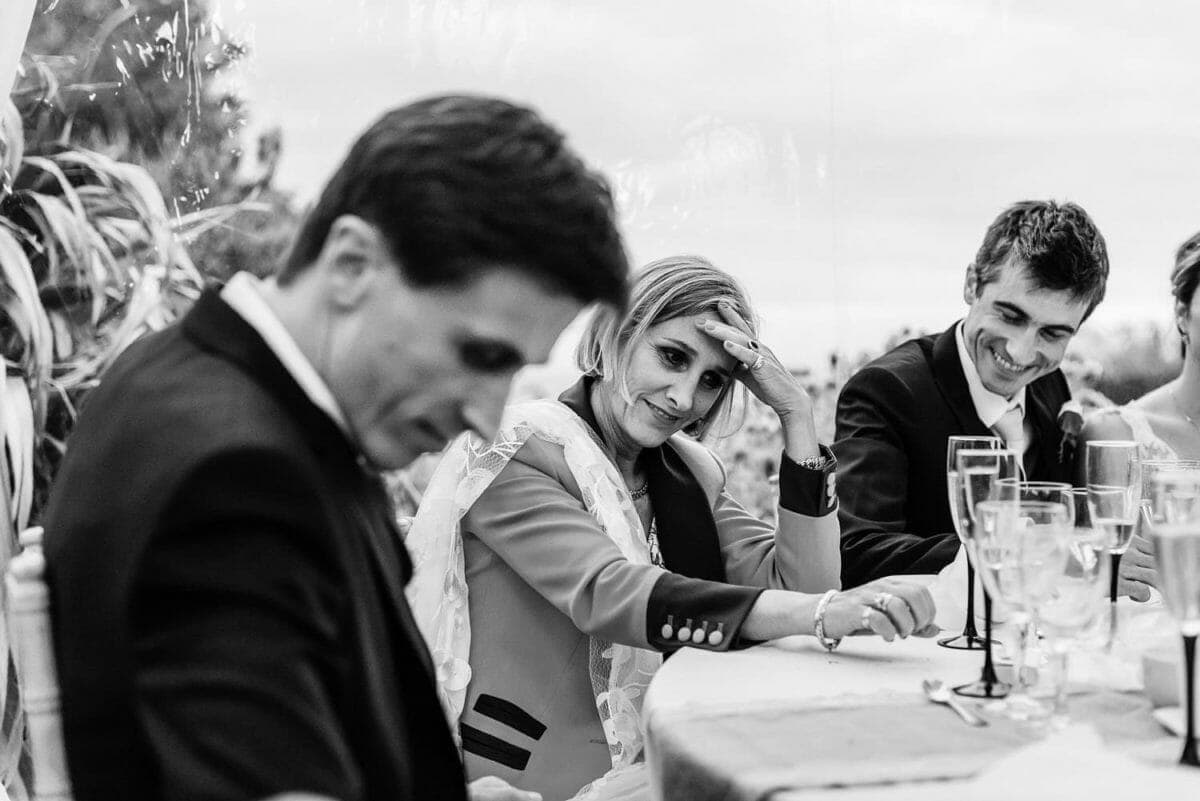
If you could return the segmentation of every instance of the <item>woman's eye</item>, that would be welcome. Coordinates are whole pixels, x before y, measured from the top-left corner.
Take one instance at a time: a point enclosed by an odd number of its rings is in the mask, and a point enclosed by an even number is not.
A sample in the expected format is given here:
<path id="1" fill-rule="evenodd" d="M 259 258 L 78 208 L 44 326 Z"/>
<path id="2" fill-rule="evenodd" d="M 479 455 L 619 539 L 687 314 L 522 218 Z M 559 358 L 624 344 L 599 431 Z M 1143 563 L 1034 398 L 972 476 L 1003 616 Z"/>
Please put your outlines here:
<path id="1" fill-rule="evenodd" d="M 725 385 L 725 380 L 722 376 L 715 374 L 706 374 L 702 380 L 706 388 L 712 390 L 717 390 L 722 389 Z"/>
<path id="2" fill-rule="evenodd" d="M 677 367 L 685 364 L 685 360 L 683 354 L 676 350 L 671 348 L 660 348 L 659 352 L 662 359 L 668 366 Z"/>

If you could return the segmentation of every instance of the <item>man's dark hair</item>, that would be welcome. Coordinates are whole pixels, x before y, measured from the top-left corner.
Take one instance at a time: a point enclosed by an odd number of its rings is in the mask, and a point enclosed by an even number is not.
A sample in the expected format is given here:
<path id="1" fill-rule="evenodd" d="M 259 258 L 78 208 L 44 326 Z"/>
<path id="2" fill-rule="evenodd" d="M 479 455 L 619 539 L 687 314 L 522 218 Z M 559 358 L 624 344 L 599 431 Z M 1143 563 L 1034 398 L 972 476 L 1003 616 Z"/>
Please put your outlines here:
<path id="1" fill-rule="evenodd" d="M 1015 204 L 1003 211 L 989 227 L 975 259 L 977 286 L 981 287 L 996 278 L 1003 267 L 1009 263 L 1026 268 L 1036 288 L 1056 291 L 1068 291 L 1074 299 L 1087 302 L 1089 314 L 1104 297 L 1109 267 L 1105 241 L 1088 214 L 1080 206 L 1069 202 L 1060 204 L 1053 201 L 1023 201 Z"/>
<path id="2" fill-rule="evenodd" d="M 507 267 L 527 273 L 550 288 L 585 302 L 600 301 L 623 307 L 627 297 L 628 261 L 615 223 L 612 196 L 604 178 L 591 170 L 565 145 L 564 136 L 533 111 L 498 99 L 474 96 L 443 96 L 424 99 L 388 112 L 359 137 L 304 221 L 277 279 L 285 285 L 315 261 L 336 218 L 345 214 L 355 215 L 379 228 L 406 280 L 417 286 L 458 285 L 486 267 Z"/>

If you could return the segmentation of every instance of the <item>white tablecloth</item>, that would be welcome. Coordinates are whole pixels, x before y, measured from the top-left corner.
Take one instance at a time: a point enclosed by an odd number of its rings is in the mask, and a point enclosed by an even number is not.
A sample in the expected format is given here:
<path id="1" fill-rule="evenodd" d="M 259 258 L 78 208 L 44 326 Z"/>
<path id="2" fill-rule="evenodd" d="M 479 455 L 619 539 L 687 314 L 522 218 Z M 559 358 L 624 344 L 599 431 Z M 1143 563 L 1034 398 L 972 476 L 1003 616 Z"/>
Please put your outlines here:
<path id="1" fill-rule="evenodd" d="M 668 659 L 651 684 L 645 704 L 651 772 L 661 793 L 665 771 L 687 769 L 664 763 L 656 752 L 656 741 L 672 734 L 672 750 L 689 747 L 689 721 L 694 732 L 697 719 L 753 714 L 766 710 L 810 709 L 831 700 L 878 704 L 918 703 L 922 678 L 939 678 L 951 685 L 973 681 L 979 674 L 982 655 L 976 651 L 956 651 L 938 647 L 934 641 L 914 638 L 889 644 L 877 638 L 848 638 L 832 655 L 823 651 L 811 638 L 792 637 L 743 651 L 720 653 L 686 649 Z M 987 769 L 968 786 L 961 781 L 786 792 L 785 788 L 762 794 L 762 798 L 834 799 L 848 801 L 955 798 L 975 797 L 988 788 L 1003 789 L 1007 781 L 1002 775 L 990 780 Z M 1147 709 L 1139 709 L 1137 741 L 1120 745 L 1121 752 L 1138 754 L 1142 761 L 1134 763 L 1107 762 L 1130 771 L 1157 770 L 1150 780 L 1162 785 L 1167 774 L 1195 788 L 1191 797 L 1200 798 L 1200 775 L 1183 769 L 1146 767 L 1146 762 L 1170 765 L 1178 752 L 1179 742 L 1146 726 Z M 1118 649 L 1116 656 L 1076 660 L 1090 680 L 1122 691 L 1136 688 L 1138 673 L 1130 668 L 1129 648 Z M 1076 731 L 1069 736 L 1043 743 L 1029 758 L 1058 766 L 1064 757 L 1057 749 L 1082 749 L 1081 743 L 1095 743 Z M 1161 635 L 1161 624 L 1153 621 L 1161 611 L 1129 605 L 1124 624 L 1135 642 L 1152 630 Z M 1027 766 L 1008 766 L 1015 756 L 995 759 L 998 771 L 1028 773 Z M 944 726 L 950 731 L 967 730 L 949 709 L 944 710 Z M 695 759 L 704 760 L 705 743 L 697 741 Z M 745 748 L 755 749 L 753 730 L 746 736 Z M 1146 704 L 1139 696 L 1127 695 L 1131 702 Z M 784 776 L 779 787 L 788 786 Z"/>

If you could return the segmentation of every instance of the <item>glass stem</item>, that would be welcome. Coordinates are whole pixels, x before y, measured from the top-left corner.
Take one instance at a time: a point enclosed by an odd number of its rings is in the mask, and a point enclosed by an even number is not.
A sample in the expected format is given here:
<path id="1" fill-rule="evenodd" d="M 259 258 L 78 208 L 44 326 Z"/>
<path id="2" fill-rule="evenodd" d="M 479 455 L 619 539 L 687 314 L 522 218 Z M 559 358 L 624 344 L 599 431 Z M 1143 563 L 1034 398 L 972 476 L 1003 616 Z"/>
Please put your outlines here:
<path id="1" fill-rule="evenodd" d="M 989 594 L 985 593 L 984 600 L 985 630 L 985 660 L 980 680 L 985 684 L 985 697 L 992 697 L 993 688 L 998 682 L 994 667 L 992 648 L 992 602 Z"/>
<path id="2" fill-rule="evenodd" d="M 1057 681 L 1054 702 L 1054 716 L 1065 720 L 1067 715 L 1067 682 L 1069 662 L 1069 651 L 1062 647 L 1055 647 L 1052 652 L 1054 661 Z"/>
<path id="3" fill-rule="evenodd" d="M 964 628 L 963 635 L 973 640 L 978 639 L 978 633 L 975 621 L 975 572 L 973 567 L 968 560 L 967 571 L 967 595 L 966 622 Z"/>
<path id="4" fill-rule="evenodd" d="M 1107 647 L 1111 649 L 1115 643 L 1118 624 L 1118 610 L 1117 606 L 1119 577 L 1119 571 L 1122 554 L 1121 552 L 1114 552 L 1109 554 L 1111 560 L 1110 583 L 1110 623 Z"/>
<path id="5" fill-rule="evenodd" d="M 1179 763 L 1191 766 L 1200 766 L 1200 759 L 1197 754 L 1195 727 L 1195 659 L 1196 635 L 1184 635 L 1185 675 L 1186 704 L 1185 709 L 1186 718 L 1185 727 L 1186 732 L 1183 751 Z"/>
<path id="6" fill-rule="evenodd" d="M 1016 639 L 1013 657 L 1013 671 L 1012 690 L 1009 695 L 1010 700 L 1026 694 L 1026 684 L 1024 676 L 1028 645 L 1027 640 L 1032 627 L 1030 618 L 1025 617 L 1017 627 Z"/>

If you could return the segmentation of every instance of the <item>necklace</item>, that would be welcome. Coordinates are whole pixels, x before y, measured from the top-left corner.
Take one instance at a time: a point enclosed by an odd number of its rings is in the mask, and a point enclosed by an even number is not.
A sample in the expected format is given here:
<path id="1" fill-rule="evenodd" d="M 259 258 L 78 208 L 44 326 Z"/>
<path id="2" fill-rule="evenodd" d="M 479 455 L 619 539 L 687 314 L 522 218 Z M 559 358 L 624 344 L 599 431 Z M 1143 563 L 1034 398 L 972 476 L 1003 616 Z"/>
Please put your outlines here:
<path id="1" fill-rule="evenodd" d="M 639 487 L 630 490 L 630 496 L 632 500 L 636 501 L 647 495 L 649 488 L 648 480 Z"/>
<path id="2" fill-rule="evenodd" d="M 1193 428 L 1200 432 L 1200 427 L 1192 417 L 1185 411 L 1180 403 L 1176 392 L 1171 390 L 1171 398 L 1176 408 L 1179 412 Z"/>

